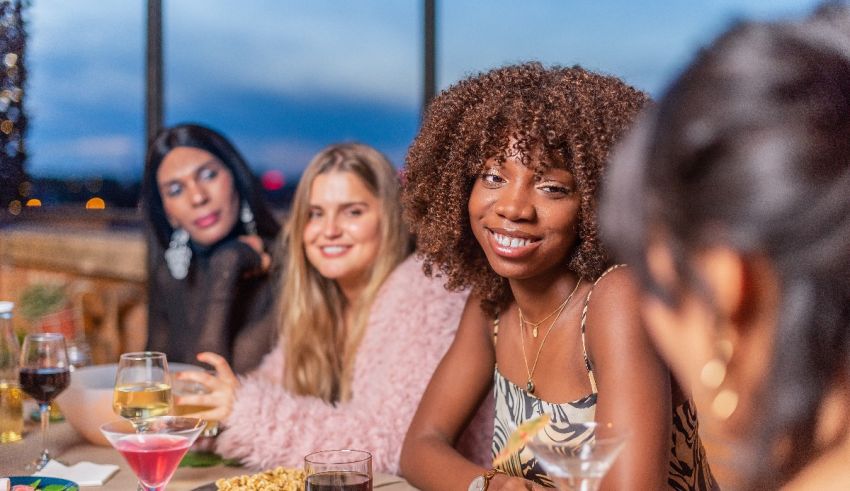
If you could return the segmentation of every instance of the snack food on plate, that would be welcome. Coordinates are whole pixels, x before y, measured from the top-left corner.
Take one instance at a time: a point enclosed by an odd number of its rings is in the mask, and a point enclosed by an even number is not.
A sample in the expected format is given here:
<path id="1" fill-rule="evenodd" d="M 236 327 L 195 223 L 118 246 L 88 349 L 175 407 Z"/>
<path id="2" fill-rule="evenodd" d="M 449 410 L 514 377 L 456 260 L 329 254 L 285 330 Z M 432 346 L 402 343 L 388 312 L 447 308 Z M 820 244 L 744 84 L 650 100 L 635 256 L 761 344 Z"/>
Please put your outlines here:
<path id="1" fill-rule="evenodd" d="M 231 478 L 217 480 L 216 484 L 218 491 L 303 491 L 306 476 L 302 469 L 290 469 L 279 467 L 278 468 L 251 475 L 244 475 Z"/>

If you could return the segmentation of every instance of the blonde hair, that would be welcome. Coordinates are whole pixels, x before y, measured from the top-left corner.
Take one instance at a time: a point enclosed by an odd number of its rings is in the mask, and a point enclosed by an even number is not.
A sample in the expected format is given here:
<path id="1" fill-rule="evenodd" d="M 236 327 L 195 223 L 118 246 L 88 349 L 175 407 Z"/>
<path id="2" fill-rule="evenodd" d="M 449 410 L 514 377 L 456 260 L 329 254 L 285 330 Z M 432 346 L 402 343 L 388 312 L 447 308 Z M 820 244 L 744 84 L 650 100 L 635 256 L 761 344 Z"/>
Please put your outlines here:
<path id="1" fill-rule="evenodd" d="M 283 380 L 285 388 L 294 394 L 315 396 L 329 402 L 348 399 L 354 359 L 368 320 L 370 308 L 383 282 L 408 253 L 409 236 L 403 222 L 399 197 L 400 187 L 396 171 L 384 155 L 370 146 L 357 143 L 345 143 L 328 146 L 314 157 L 305 170 L 296 190 L 286 230 L 286 264 L 279 305 L 281 309 L 280 338 L 285 356 Z M 322 276 L 307 259 L 304 247 L 303 232 L 308 220 L 311 187 L 316 176 L 330 172 L 349 172 L 358 177 L 380 201 L 380 245 L 366 285 L 358 299 L 349 305 L 336 282 Z M 350 312 L 351 325 L 345 325 L 346 309 Z"/>

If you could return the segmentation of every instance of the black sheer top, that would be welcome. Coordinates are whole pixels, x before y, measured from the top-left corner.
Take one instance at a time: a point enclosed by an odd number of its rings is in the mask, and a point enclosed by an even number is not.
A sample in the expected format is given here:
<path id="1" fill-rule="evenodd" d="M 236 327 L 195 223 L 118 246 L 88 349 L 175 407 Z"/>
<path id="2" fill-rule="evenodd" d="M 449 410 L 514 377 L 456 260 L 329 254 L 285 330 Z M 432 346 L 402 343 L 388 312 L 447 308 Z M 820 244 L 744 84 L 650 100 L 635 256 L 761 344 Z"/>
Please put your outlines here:
<path id="1" fill-rule="evenodd" d="M 195 354 L 204 351 L 212 351 L 225 357 L 237 373 L 245 373 L 255 368 L 274 345 L 276 333 L 275 289 L 271 284 L 278 275 L 273 272 L 252 277 L 248 273 L 260 268 L 260 257 L 251 247 L 230 236 L 208 249 L 192 244 L 192 258 L 188 276 L 182 280 L 175 280 L 170 274 L 161 253 L 151 258 L 152 270 L 149 279 L 149 291 L 148 350 L 165 352 L 170 362 L 198 363 Z"/>

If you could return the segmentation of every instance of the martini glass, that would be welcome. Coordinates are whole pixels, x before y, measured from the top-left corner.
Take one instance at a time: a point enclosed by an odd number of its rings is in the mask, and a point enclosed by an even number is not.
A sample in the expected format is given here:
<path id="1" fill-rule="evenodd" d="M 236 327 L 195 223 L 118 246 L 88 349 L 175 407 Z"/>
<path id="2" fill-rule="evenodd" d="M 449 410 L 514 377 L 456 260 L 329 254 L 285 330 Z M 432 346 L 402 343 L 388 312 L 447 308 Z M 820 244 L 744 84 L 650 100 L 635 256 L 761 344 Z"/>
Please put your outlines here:
<path id="1" fill-rule="evenodd" d="M 147 491 L 162 491 L 170 480 L 182 458 L 206 425 L 205 421 L 197 418 L 163 416 L 146 419 L 143 432 L 127 420 L 118 421 L 102 425 L 100 429 L 113 447 L 121 453 L 139 480 L 141 488 Z"/>
<path id="2" fill-rule="evenodd" d="M 561 491 L 597 491 L 602 480 L 625 445 L 628 436 L 626 432 L 617 430 L 609 424 L 600 424 L 593 422 L 571 424 L 569 428 L 574 435 L 569 444 L 559 443 L 548 437 L 547 430 L 541 431 L 525 443 Z M 580 443 L 576 444 L 576 438 Z"/>

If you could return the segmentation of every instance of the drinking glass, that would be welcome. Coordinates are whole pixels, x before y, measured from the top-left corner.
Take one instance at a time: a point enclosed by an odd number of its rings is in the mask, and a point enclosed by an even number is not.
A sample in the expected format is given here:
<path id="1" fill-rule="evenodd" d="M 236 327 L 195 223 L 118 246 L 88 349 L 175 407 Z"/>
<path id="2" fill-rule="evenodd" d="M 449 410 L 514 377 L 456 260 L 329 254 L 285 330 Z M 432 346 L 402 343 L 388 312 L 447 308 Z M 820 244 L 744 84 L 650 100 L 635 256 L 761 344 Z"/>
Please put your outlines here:
<path id="1" fill-rule="evenodd" d="M 183 396 L 200 395 L 209 394 L 210 390 L 204 385 L 197 382 L 185 380 L 175 379 L 172 386 L 172 394 L 179 397 Z M 175 403 L 173 414 L 177 416 L 185 416 L 210 410 L 214 408 L 209 406 L 179 404 Z M 219 431 L 219 421 L 212 420 L 207 419 L 207 427 L 202 434 L 202 438 L 218 436 Z M 215 375 L 215 371 L 205 371 L 211 375 Z"/>
<path id="2" fill-rule="evenodd" d="M 328 450 L 311 453 L 305 457 L 306 491 L 372 491 L 372 459 L 371 454 L 365 451 L 343 449 L 345 450 Z"/>
<path id="3" fill-rule="evenodd" d="M 525 443 L 560 490 L 594 491 L 599 489 L 601 481 L 614 462 L 627 441 L 627 432 L 615 429 L 611 424 L 600 425 L 594 422 L 570 424 L 570 431 L 575 437 L 568 443 L 558 443 L 547 437 L 546 430 L 537 433 Z M 580 444 L 575 444 L 575 438 L 580 439 Z"/>
<path id="4" fill-rule="evenodd" d="M 35 399 L 39 407 L 42 436 L 42 455 L 28 467 L 38 471 L 45 466 L 50 459 L 47 442 L 50 402 L 70 384 L 70 372 L 64 337 L 60 334 L 54 333 L 38 333 L 27 335 L 24 340 L 21 353 L 19 379 L 21 389 Z"/>
<path id="5" fill-rule="evenodd" d="M 119 416 L 127 419 L 140 431 L 144 430 L 147 420 L 160 416 L 168 415 L 172 410 L 172 384 L 165 353 L 156 352 L 133 352 L 121 354 L 119 361 L 113 396 L 113 410 Z"/>
<path id="6" fill-rule="evenodd" d="M 120 452 L 139 480 L 140 488 L 146 491 L 159 491 L 164 490 L 177 468 L 182 458 L 206 425 L 204 420 L 196 418 L 162 416 L 147 418 L 144 427 L 140 429 L 129 420 L 123 420 L 104 424 L 99 428 L 113 447 Z"/>

